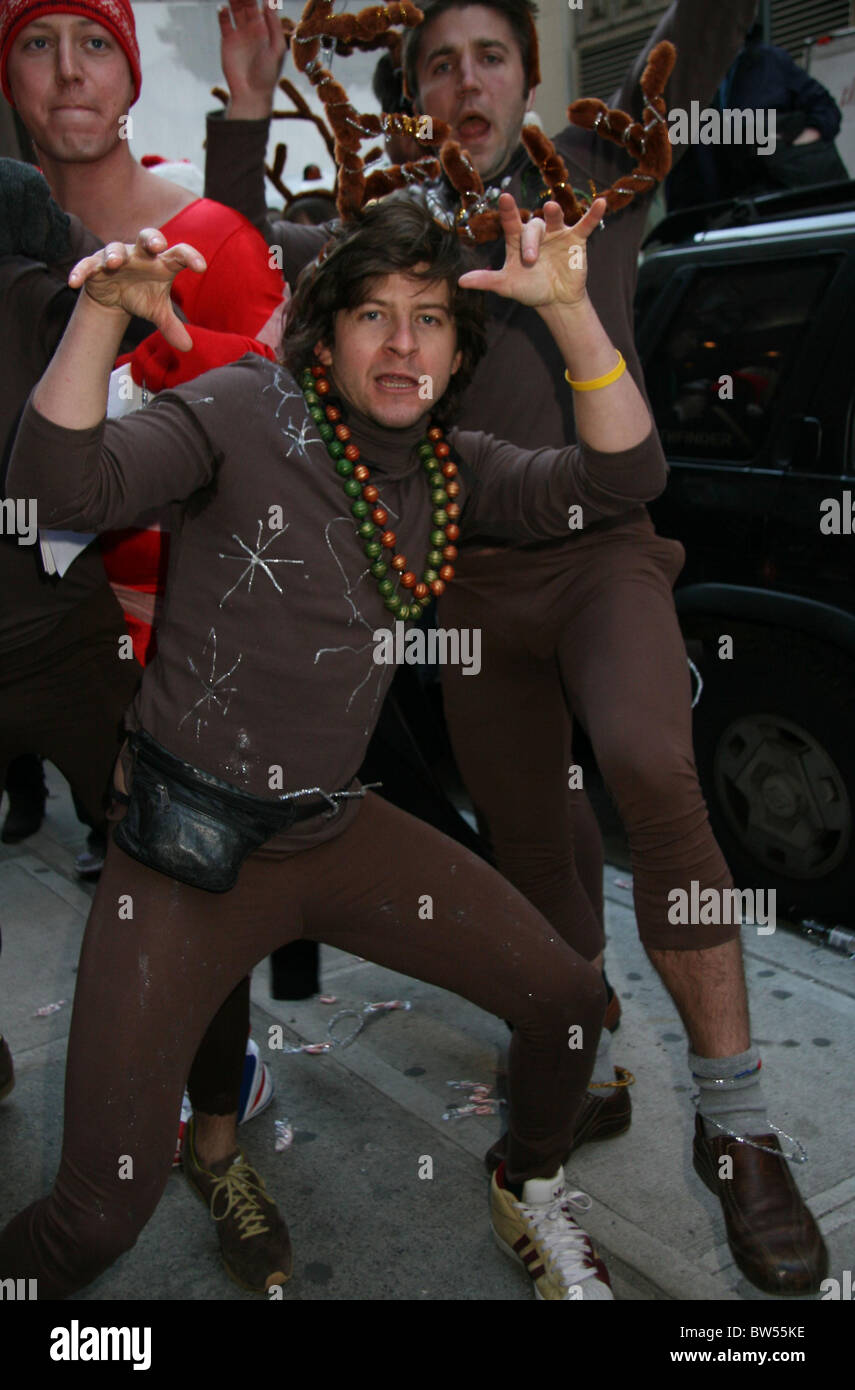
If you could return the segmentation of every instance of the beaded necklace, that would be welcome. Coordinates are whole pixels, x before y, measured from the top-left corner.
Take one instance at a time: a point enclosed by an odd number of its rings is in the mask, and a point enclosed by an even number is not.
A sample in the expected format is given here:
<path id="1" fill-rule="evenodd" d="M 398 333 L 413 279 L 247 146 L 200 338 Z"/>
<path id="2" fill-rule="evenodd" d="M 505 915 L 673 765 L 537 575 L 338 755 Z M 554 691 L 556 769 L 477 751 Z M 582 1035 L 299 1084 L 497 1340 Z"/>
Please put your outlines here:
<path id="1" fill-rule="evenodd" d="M 343 406 L 331 396 L 331 387 L 322 366 L 316 365 L 304 370 L 301 377 L 304 398 L 343 484 L 370 569 L 386 608 L 401 620 L 418 620 L 434 596 L 439 597 L 455 574 L 451 563 L 458 555 L 460 505 L 455 500 L 460 492 L 457 466 L 450 458 L 451 451 L 439 426 L 431 426 L 417 448 L 431 488 L 432 514 L 431 546 L 421 580 L 407 566 L 406 556 L 395 551 L 396 533 L 385 528 L 389 515 L 379 503 L 379 490 L 370 481 L 370 470 L 360 459 L 360 453 L 343 418 Z M 407 603 L 396 588 L 396 579 L 409 597 Z M 388 562 L 383 550 L 394 552 Z"/>

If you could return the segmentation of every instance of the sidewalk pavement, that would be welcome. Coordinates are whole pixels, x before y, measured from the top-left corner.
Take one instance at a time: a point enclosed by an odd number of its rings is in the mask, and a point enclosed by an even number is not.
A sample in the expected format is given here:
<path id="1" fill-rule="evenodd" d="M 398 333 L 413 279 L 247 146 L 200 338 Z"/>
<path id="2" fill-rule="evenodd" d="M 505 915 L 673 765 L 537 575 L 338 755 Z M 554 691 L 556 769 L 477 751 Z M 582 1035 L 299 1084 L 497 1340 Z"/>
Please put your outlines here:
<path id="1" fill-rule="evenodd" d="M 253 975 L 252 1031 L 273 1071 L 277 1090 L 270 1108 L 239 1132 L 250 1161 L 259 1168 L 288 1223 L 295 1251 L 295 1274 L 284 1290 L 285 1300 L 531 1300 L 528 1277 L 496 1249 L 490 1236 L 482 1155 L 502 1127 L 498 1117 L 443 1121 L 445 1107 L 463 1098 L 447 1082 L 468 1079 L 501 1087 L 506 1026 L 458 997 L 324 947 L 322 985 L 337 1004 L 276 1002 L 269 996 L 267 963 L 260 962 Z M 619 1300 L 771 1301 L 746 1282 L 730 1258 L 718 1204 L 697 1179 L 691 1166 L 692 1106 L 684 1035 L 673 1005 L 647 963 L 637 937 L 627 871 L 606 867 L 608 972 L 623 1004 L 623 1019 L 612 1048 L 614 1060 L 634 1072 L 632 1129 L 614 1141 L 583 1147 L 568 1166 L 570 1181 L 594 1199 L 582 1222 L 601 1248 Z M 93 889 L 74 880 L 73 857 L 85 842 L 64 781 L 49 767 L 50 802 L 43 830 L 19 846 L 0 846 L 0 1026 L 14 1053 L 17 1087 L 0 1106 L 0 1222 L 48 1190 L 59 1160 L 65 1052 L 78 951 Z M 755 1037 L 761 1047 L 771 1119 L 806 1145 L 810 1161 L 795 1172 L 829 1245 L 832 1277 L 852 1268 L 855 1249 L 855 1177 L 852 1172 L 852 1092 L 850 1079 L 855 1001 L 855 963 L 779 928 L 771 937 L 743 931 Z M 177 1171 L 135 1248 L 78 1297 L 82 1300 L 252 1299 L 221 1271 L 213 1223 Z M 378 1014 L 351 1045 L 324 1055 L 290 1055 L 267 1048 L 270 1027 L 281 1024 L 286 1044 L 321 1041 L 336 1010 L 388 999 L 410 1000 L 412 1011 Z M 287 1118 L 296 1132 L 292 1148 L 276 1153 L 274 1120 Z M 36 1017 L 39 1007 L 63 1000 L 60 1011 Z"/>

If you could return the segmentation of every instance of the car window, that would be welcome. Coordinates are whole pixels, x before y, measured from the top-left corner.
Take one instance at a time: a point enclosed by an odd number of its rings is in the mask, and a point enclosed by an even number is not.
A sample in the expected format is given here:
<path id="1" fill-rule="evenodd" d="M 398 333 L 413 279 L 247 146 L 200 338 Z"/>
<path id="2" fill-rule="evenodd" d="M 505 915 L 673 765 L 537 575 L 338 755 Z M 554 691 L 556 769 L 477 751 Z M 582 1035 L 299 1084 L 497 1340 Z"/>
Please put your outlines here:
<path id="1" fill-rule="evenodd" d="M 831 256 L 806 261 L 782 260 L 737 266 L 720 265 L 699 271 L 690 282 L 684 296 L 645 365 L 648 392 L 666 452 L 697 460 L 725 463 L 752 459 L 766 441 L 775 415 L 775 406 L 826 288 L 840 260 Z"/>

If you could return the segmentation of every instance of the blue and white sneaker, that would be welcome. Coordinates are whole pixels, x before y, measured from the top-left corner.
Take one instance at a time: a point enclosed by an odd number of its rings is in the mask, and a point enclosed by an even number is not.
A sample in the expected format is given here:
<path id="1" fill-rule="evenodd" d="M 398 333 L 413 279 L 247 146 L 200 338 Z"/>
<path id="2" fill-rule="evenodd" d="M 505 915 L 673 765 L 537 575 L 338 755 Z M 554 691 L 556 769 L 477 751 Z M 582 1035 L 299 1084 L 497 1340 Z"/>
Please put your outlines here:
<path id="1" fill-rule="evenodd" d="M 258 1115 L 272 1102 L 274 1087 L 271 1071 L 267 1063 L 261 1060 L 257 1044 L 252 1037 L 248 1038 L 238 1109 L 238 1124 L 244 1124 Z"/>
<path id="2" fill-rule="evenodd" d="M 269 1066 L 261 1060 L 258 1046 L 253 1037 L 248 1037 L 238 1108 L 237 1124 L 242 1124 L 256 1117 L 270 1104 L 274 1093 L 274 1084 Z M 189 1093 L 185 1090 L 182 1102 L 176 1148 L 173 1160 L 173 1167 L 181 1167 L 186 1128 L 193 1113 Z"/>

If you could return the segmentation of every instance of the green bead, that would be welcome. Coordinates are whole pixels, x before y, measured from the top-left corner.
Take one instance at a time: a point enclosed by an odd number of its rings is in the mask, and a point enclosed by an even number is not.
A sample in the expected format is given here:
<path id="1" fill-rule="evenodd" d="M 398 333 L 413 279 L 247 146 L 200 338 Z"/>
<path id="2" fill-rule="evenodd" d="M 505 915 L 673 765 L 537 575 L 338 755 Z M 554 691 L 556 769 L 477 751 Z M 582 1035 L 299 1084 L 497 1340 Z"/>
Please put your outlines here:
<path id="1" fill-rule="evenodd" d="M 360 519 L 364 518 L 368 515 L 369 509 L 369 504 L 363 500 L 357 500 L 352 503 L 351 507 L 351 511 L 354 516 Z"/>
<path id="2" fill-rule="evenodd" d="M 312 405 L 309 412 L 313 420 L 318 424 L 322 423 L 325 419 L 323 408 L 318 405 Z"/>
<path id="3" fill-rule="evenodd" d="M 411 620 L 415 620 L 421 617 L 423 609 L 421 603 L 417 600 L 410 603 L 409 616 Z"/>
<path id="4" fill-rule="evenodd" d="M 345 482 L 344 487 L 345 493 L 351 497 L 361 497 L 362 485 L 355 478 L 351 477 Z"/>
<path id="5" fill-rule="evenodd" d="M 324 440 L 328 442 L 334 438 L 334 430 L 332 425 L 328 421 L 324 421 L 319 426 L 319 432 Z"/>
<path id="6" fill-rule="evenodd" d="M 309 368 L 307 368 L 302 372 L 300 380 L 304 388 L 309 389 L 313 389 L 315 380 Z"/>
<path id="7" fill-rule="evenodd" d="M 429 585 L 439 577 L 437 568 L 426 568 L 423 574 L 423 582 Z"/>
<path id="8" fill-rule="evenodd" d="M 411 606 L 402 603 L 398 610 L 397 615 L 403 622 L 409 619 L 411 615 Z"/>
<path id="9" fill-rule="evenodd" d="M 336 472 L 343 477 L 347 477 L 353 473 L 353 465 L 346 459 L 342 457 L 335 461 Z"/>
<path id="10" fill-rule="evenodd" d="M 434 568 L 438 568 L 443 562 L 443 555 L 441 549 L 432 549 L 427 553 L 426 561 L 428 565 Z"/>
<path id="11" fill-rule="evenodd" d="M 446 511 L 442 509 L 439 509 L 432 512 L 432 520 L 435 526 L 440 527 L 444 527 L 447 523 L 448 519 Z"/>
<path id="12" fill-rule="evenodd" d="M 388 577 L 380 580 L 378 584 L 378 589 L 380 593 L 384 598 L 388 598 L 395 593 L 395 582 Z"/>
<path id="13" fill-rule="evenodd" d="M 379 580 L 384 578 L 388 572 L 388 566 L 379 558 L 370 565 L 370 571 L 373 577 Z M 378 549 L 383 548 L 378 546 Z"/>
<path id="14" fill-rule="evenodd" d="M 444 506 L 448 499 L 448 495 L 444 488 L 437 487 L 432 490 L 431 495 L 431 499 L 433 504 L 439 507 Z"/>
<path id="15" fill-rule="evenodd" d="M 377 560 L 381 554 L 383 549 L 382 545 L 377 541 L 369 540 L 363 546 L 364 552 L 369 559 L 373 560 Z"/>
<path id="16" fill-rule="evenodd" d="M 327 442 L 328 452 L 332 458 L 337 459 L 343 456 L 344 452 L 344 446 L 339 440 L 335 439 Z"/>
<path id="17" fill-rule="evenodd" d="M 428 442 L 420 444 L 418 451 L 419 457 L 423 459 L 433 458 L 434 454 L 433 445 Z"/>
<path id="18" fill-rule="evenodd" d="M 385 607 L 390 611 L 396 614 L 400 613 L 401 601 L 397 596 L 391 596 L 385 600 Z"/>
<path id="19" fill-rule="evenodd" d="M 445 546 L 447 542 L 447 538 L 444 530 L 437 529 L 430 532 L 430 541 L 432 546 L 435 547 Z"/>
<path id="20" fill-rule="evenodd" d="M 316 392 L 311 389 L 307 389 L 304 393 L 304 397 L 306 402 L 309 407 L 321 407 L 320 399 Z"/>
<path id="21" fill-rule="evenodd" d="M 361 523 L 357 529 L 358 536 L 366 541 L 372 541 L 376 533 L 376 529 L 374 525 L 369 519 Z"/>

